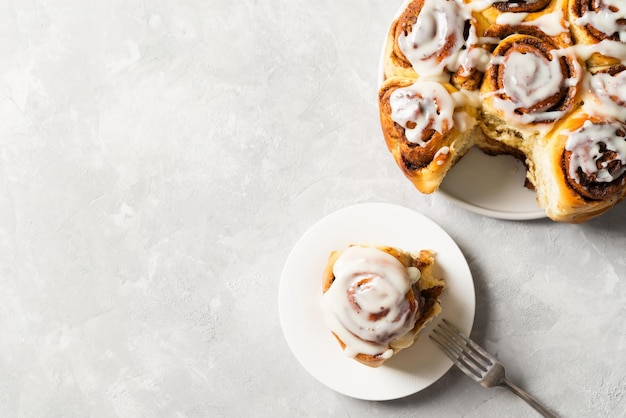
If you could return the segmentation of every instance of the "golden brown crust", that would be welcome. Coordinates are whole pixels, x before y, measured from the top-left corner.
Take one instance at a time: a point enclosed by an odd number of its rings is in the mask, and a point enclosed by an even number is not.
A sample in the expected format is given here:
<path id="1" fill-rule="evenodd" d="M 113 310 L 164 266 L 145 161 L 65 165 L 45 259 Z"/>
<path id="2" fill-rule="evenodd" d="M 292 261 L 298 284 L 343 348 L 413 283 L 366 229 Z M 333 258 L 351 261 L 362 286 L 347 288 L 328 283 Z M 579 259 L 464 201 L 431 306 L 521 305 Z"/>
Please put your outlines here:
<path id="1" fill-rule="evenodd" d="M 412 336 L 413 341 L 417 339 L 419 331 L 441 312 L 441 308 L 439 302 L 439 298 L 446 285 L 443 279 L 434 277 L 432 270 L 435 263 L 435 254 L 430 250 L 423 250 L 416 254 L 407 252 L 397 248 L 388 246 L 358 244 L 359 246 L 376 248 L 393 256 L 405 267 L 415 267 L 419 269 L 421 274 L 420 280 L 410 288 L 406 295 L 406 299 L 415 307 L 417 320 L 414 326 L 409 332 Z M 335 263 L 343 251 L 333 251 L 329 256 L 322 279 L 322 289 L 324 294 L 330 288 L 334 280 L 333 268 Z M 377 355 L 371 355 L 360 353 L 355 356 L 355 360 L 370 367 L 379 367 L 388 359 L 381 354 Z M 345 343 L 334 333 L 332 333 L 342 349 L 346 347 Z M 395 354 L 404 348 L 392 347 Z"/>
<path id="2" fill-rule="evenodd" d="M 534 3 L 515 0 L 497 2 L 487 8 L 478 12 L 474 12 L 474 17 L 476 18 L 478 27 L 486 27 L 495 24 L 499 17 L 504 13 L 511 14 L 519 14 L 519 19 L 525 22 L 531 22 L 548 14 L 556 12 L 562 12 L 565 17 L 568 0 L 540 0 Z M 465 3 L 472 3 L 472 0 L 464 0 Z"/>
<path id="3" fill-rule="evenodd" d="M 462 0 L 468 7 L 462 10 L 462 18 L 454 11 L 456 27 L 465 19 L 466 27 L 463 31 L 464 51 L 479 52 L 458 55 L 453 67 L 447 64 L 440 74 L 432 75 L 427 68 L 416 65 L 423 72 L 418 75 L 400 49 L 398 39 L 410 32 L 420 13 L 453 9 L 437 8 L 447 0 L 414 0 L 408 4 L 389 30 L 385 55 L 384 81 L 379 90 L 380 119 L 387 147 L 405 176 L 424 194 L 436 191 L 446 174 L 470 147 L 475 145 L 486 153 L 512 155 L 524 163 L 527 169 L 527 187 L 536 188 L 539 204 L 554 221 L 579 222 L 601 214 L 622 199 L 626 189 L 626 181 L 599 182 L 581 173 L 574 182 L 561 174 L 571 157 L 551 147 L 563 128 L 567 128 L 570 121 L 581 117 L 626 124 L 626 101 L 622 92 L 623 72 L 626 67 L 625 38 L 626 19 L 619 18 L 623 13 L 614 2 L 610 7 L 598 0 L 577 0 L 499 1 L 482 10 L 472 5 L 473 0 Z M 405 127 L 391 118 L 390 97 L 396 89 L 410 87 L 413 83 L 435 80 L 455 97 L 455 123 L 443 124 L 440 130 L 424 130 L 424 143 L 407 139 Z M 536 80 L 545 80 L 545 72 L 533 78 L 532 64 L 544 62 L 555 76 L 548 87 Z M 505 71 L 511 55 L 515 64 L 507 68 L 524 67 L 522 58 L 532 54 L 534 62 L 520 74 L 507 72 L 505 85 Z M 604 156 L 613 172 L 622 171 L 622 165 L 615 162 L 617 150 Z M 598 16 L 616 21 L 600 28 L 592 27 Z M 468 115 L 473 124 L 456 126 L 457 115 Z M 468 104 L 463 98 L 466 94 L 480 98 Z M 614 77 L 591 77 L 590 74 L 609 74 Z M 443 58 L 450 51 L 444 46 L 440 52 Z M 613 33 L 602 33 L 612 27 L 619 28 Z M 453 45 L 451 39 L 446 38 L 447 42 L 440 45 Z M 450 153 L 438 152 L 449 147 Z M 549 199 L 544 196 L 550 193 L 556 195 Z M 567 196 L 574 192 L 575 199 Z"/>
<path id="4" fill-rule="evenodd" d="M 390 34 L 393 40 L 393 55 L 398 63 L 404 68 L 412 68 L 411 64 L 402 51 L 398 43 L 399 38 L 403 35 L 406 36 L 411 31 L 417 20 L 417 18 L 424 4 L 424 0 L 414 0 L 408 4 L 404 11 L 394 23 L 391 29 Z"/>
<path id="5" fill-rule="evenodd" d="M 563 81 L 559 90 L 551 96 L 545 98 L 529 107 L 518 105 L 515 109 L 515 114 L 541 114 L 546 116 L 539 116 L 530 123 L 531 126 L 540 123 L 550 123 L 566 116 L 567 112 L 573 108 L 579 89 L 579 83 L 572 84 L 568 81 L 578 78 L 579 66 L 574 56 L 556 56 L 553 52 L 559 48 L 558 41 L 554 38 L 548 36 L 533 26 L 493 26 L 487 33 L 504 38 L 493 52 L 494 56 L 506 60 L 507 56 L 512 53 L 533 54 L 540 57 L 548 66 L 550 61 L 557 60 L 559 64 L 560 76 Z M 506 95 L 504 85 L 504 75 L 506 70 L 516 70 L 508 68 L 505 60 L 501 63 L 494 63 L 490 65 L 485 75 L 481 91 L 487 103 L 491 103 L 496 99 L 507 101 L 512 99 Z M 501 115 L 501 112 L 494 111 L 498 113 L 505 124 L 514 122 L 509 120 L 505 121 L 506 117 Z M 522 128 L 529 128 L 525 122 L 517 125 Z M 493 108 L 487 107 L 491 112 Z"/>
<path id="6" fill-rule="evenodd" d="M 423 193 L 432 193 L 438 188 L 446 173 L 456 160 L 461 157 L 472 144 L 469 137 L 469 132 L 462 132 L 456 127 L 444 122 L 442 130 L 426 129 L 420 139 L 427 145 L 412 142 L 407 139 L 405 129 L 393 120 L 390 98 L 394 91 L 401 88 L 410 87 L 416 80 L 394 77 L 385 81 L 379 91 L 379 104 L 381 124 L 387 147 L 394 157 L 397 164 L 402 170 L 405 176 Z M 465 110 L 469 117 L 475 116 L 475 108 L 469 108 Z M 454 87 L 448 84 L 445 89 L 451 93 L 455 91 Z M 443 148 L 447 152 L 440 152 Z"/>
<path id="7" fill-rule="evenodd" d="M 582 18 L 586 12 L 602 13 L 606 12 L 606 8 L 601 1 L 595 0 L 570 0 L 569 5 L 570 21 L 573 25 L 574 31 L 574 35 L 579 43 L 597 43 L 603 40 L 621 41 L 619 32 L 608 34 L 589 23 L 583 25 L 577 24 L 577 20 Z M 620 11 L 616 7 L 612 6 L 607 8 L 614 13 Z"/>
<path id="8" fill-rule="evenodd" d="M 549 172 L 551 176 L 540 176 L 544 179 L 549 179 L 547 184 L 542 184 L 538 192 L 538 198 L 552 219 L 559 221 L 574 223 L 584 222 L 604 212 L 626 197 L 626 172 L 620 173 L 626 168 L 610 147 L 593 135 L 584 141 L 585 145 L 577 149 L 568 141 L 573 133 L 580 132 L 591 126 L 606 126 L 610 135 L 602 135 L 620 140 L 626 144 L 626 124 L 578 112 L 577 114 L 560 124 L 554 132 L 537 146 L 543 148 L 537 154 L 546 158 L 536 160 L 538 172 Z M 596 143 L 598 155 L 594 158 L 597 169 L 605 168 L 616 177 L 611 181 L 598 181 L 597 174 L 585 172 L 582 168 L 576 166 L 573 160 L 573 152 L 586 152 L 594 148 Z"/>
<path id="9" fill-rule="evenodd" d="M 504 1 L 500 1 L 491 6 L 501 12 L 518 13 L 525 13 L 540 12 L 545 10 L 552 2 L 551 0 L 538 0 L 534 2 L 527 2 L 524 0 L 508 0 Z"/>
<path id="10" fill-rule="evenodd" d="M 596 27 L 590 22 L 584 22 L 581 18 L 588 12 L 600 13 L 604 14 L 605 18 L 610 18 L 609 13 L 616 13 L 619 11 L 614 6 L 606 7 L 601 1 L 595 0 L 569 0 L 567 11 L 572 35 L 577 44 L 586 45 L 594 45 L 606 40 L 618 42 L 622 42 L 619 31 L 609 34 Z M 588 60 L 589 67 L 611 65 L 615 65 L 621 63 L 618 58 L 605 55 L 598 52 L 592 55 Z M 625 25 L 623 18 L 620 24 Z M 626 43 L 623 47 L 626 48 Z"/>
<path id="11" fill-rule="evenodd" d="M 626 171 L 610 182 L 600 182 L 596 174 L 584 172 L 580 167 L 576 169 L 577 178 L 572 178 L 570 174 L 573 162 L 573 151 L 563 148 L 562 153 L 560 166 L 567 185 L 577 194 L 583 199 L 589 201 L 601 201 L 622 194 L 626 183 Z M 600 142 L 596 151 L 586 150 L 590 152 L 598 153 L 600 155 L 595 156 L 595 165 L 599 168 L 606 166 L 613 175 L 623 171 L 625 168 L 615 150 L 607 149 L 605 142 Z M 586 122 L 589 121 L 596 125 L 608 125 L 608 121 L 597 117 L 571 119 L 563 128 L 559 135 L 564 137 L 565 133 L 574 132 L 583 129 Z M 626 142 L 626 127 L 617 125 L 613 131 L 615 136 L 621 138 Z"/>
<path id="12" fill-rule="evenodd" d="M 392 25 L 388 33 L 384 56 L 384 79 L 385 79 L 391 76 L 401 76 L 405 78 L 417 79 L 417 74 L 414 70 L 411 64 L 400 50 L 397 44 L 397 39 L 395 35 L 397 28 L 399 24 L 399 20 L 395 20 Z"/>

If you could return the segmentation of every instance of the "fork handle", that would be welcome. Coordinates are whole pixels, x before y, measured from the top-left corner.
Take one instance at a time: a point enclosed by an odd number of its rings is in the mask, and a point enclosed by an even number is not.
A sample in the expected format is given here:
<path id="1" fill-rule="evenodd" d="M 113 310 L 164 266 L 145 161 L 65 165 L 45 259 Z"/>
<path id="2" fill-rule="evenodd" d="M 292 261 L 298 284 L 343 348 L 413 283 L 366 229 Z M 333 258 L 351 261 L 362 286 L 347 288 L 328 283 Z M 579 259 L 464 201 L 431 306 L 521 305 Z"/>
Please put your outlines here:
<path id="1" fill-rule="evenodd" d="M 525 401 L 531 406 L 545 417 L 554 418 L 558 418 L 558 416 L 553 413 L 541 404 L 534 398 L 530 395 L 505 378 L 504 378 L 501 384 L 517 395 Z"/>

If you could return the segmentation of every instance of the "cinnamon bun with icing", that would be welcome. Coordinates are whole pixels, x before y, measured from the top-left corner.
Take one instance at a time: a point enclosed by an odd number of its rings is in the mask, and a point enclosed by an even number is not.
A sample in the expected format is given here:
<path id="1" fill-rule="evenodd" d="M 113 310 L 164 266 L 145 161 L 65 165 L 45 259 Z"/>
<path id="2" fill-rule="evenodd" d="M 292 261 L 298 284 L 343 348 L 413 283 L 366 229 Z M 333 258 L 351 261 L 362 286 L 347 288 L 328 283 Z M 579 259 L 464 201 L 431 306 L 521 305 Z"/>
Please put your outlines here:
<path id="1" fill-rule="evenodd" d="M 322 306 L 327 326 L 339 343 L 345 354 L 370 367 L 378 367 L 398 352 L 412 345 L 417 338 L 420 330 L 441 311 L 439 297 L 445 287 L 445 280 L 434 277 L 432 270 L 435 261 L 433 251 L 423 250 L 415 254 L 387 246 L 353 245 L 342 251 L 331 252 L 322 280 L 323 290 Z"/>
<path id="2" fill-rule="evenodd" d="M 503 13 L 509 12 L 512 13 L 525 13 L 540 12 L 546 9 L 554 1 L 548 0 L 500 0 L 493 3 L 492 7 Z"/>
<path id="3" fill-rule="evenodd" d="M 619 139 L 626 120 L 626 7 L 622 0 L 413 0 L 407 2 L 404 9 L 390 27 L 385 50 L 384 79 L 380 86 L 378 98 L 381 124 L 387 147 L 404 174 L 421 193 L 432 193 L 438 189 L 446 174 L 470 147 L 476 146 L 488 154 L 509 154 L 521 160 L 527 168 L 527 186 L 536 190 L 538 203 L 554 221 L 583 222 L 604 212 L 621 200 L 626 190 L 626 183 L 622 181 L 621 142 L 617 139 L 591 146 L 596 155 L 607 155 L 597 160 L 597 174 L 582 162 L 580 147 L 564 153 L 566 138 L 603 133 L 612 129 Z M 578 168 L 564 170 L 562 161 L 574 161 Z M 617 179 L 602 181 L 617 174 Z"/>
<path id="4" fill-rule="evenodd" d="M 613 66 L 598 68 L 588 72 L 585 79 L 585 87 L 588 93 L 587 98 L 583 106 L 587 113 L 595 115 L 604 115 L 622 121 L 626 121 L 626 66 L 621 64 Z"/>
<path id="5" fill-rule="evenodd" d="M 537 188 L 539 200 L 550 217 L 556 220 L 570 222 L 582 222 L 604 211 L 626 197 L 626 124 L 616 121 L 579 112 L 558 126 L 546 140 L 537 143 L 538 150 L 535 160 L 535 170 L 539 184 Z"/>
<path id="6" fill-rule="evenodd" d="M 454 75 L 454 80 L 460 85 L 477 87 L 480 77 L 479 66 L 475 63 L 484 60 L 470 12 L 455 0 L 416 0 L 410 2 L 404 11 L 393 23 L 388 35 L 385 54 L 384 75 L 388 77 L 395 75 L 409 78 L 428 77 L 444 80 L 450 75 Z"/>
<path id="7" fill-rule="evenodd" d="M 385 136 L 387 146 L 405 175 L 423 193 L 431 193 L 438 188 L 447 171 L 466 151 L 473 143 L 470 135 L 477 115 L 476 106 L 469 104 L 463 96 L 451 85 L 425 80 L 417 80 L 394 77 L 386 80 L 379 92 L 379 101 L 381 108 L 381 122 Z"/>
<path id="8" fill-rule="evenodd" d="M 569 0 L 568 9 L 568 16 L 571 25 L 570 29 L 577 44 L 593 47 L 589 50 L 589 66 L 616 65 L 623 61 L 626 48 L 626 4 L 621 0 Z"/>
<path id="9" fill-rule="evenodd" d="M 574 106 L 578 98 L 579 86 L 582 74 L 582 68 L 574 54 L 564 49 L 568 45 L 544 34 L 534 26 L 514 26 L 502 28 L 492 28 L 490 32 L 503 38 L 494 50 L 490 64 L 485 74 L 480 92 L 483 102 L 481 120 L 481 125 L 488 137 L 498 140 L 504 144 L 526 152 L 529 145 L 528 140 L 550 129 L 553 123 L 565 117 Z"/>

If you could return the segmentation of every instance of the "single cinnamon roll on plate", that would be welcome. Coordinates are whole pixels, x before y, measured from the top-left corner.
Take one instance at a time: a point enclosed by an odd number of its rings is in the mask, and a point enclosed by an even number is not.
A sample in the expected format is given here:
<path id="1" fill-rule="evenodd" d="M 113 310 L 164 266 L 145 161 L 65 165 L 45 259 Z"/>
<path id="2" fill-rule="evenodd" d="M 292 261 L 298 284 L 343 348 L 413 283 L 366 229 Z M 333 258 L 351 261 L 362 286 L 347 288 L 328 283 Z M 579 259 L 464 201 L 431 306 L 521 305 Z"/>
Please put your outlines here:
<path id="1" fill-rule="evenodd" d="M 331 252 L 323 277 L 323 308 L 326 324 L 338 341 L 345 354 L 370 367 L 378 367 L 398 352 L 412 345 L 417 338 L 420 330 L 442 310 L 438 299 L 445 287 L 445 281 L 434 277 L 431 270 L 435 260 L 433 252 L 426 249 L 414 254 L 392 247 L 360 245 L 354 245 L 342 251 Z"/>

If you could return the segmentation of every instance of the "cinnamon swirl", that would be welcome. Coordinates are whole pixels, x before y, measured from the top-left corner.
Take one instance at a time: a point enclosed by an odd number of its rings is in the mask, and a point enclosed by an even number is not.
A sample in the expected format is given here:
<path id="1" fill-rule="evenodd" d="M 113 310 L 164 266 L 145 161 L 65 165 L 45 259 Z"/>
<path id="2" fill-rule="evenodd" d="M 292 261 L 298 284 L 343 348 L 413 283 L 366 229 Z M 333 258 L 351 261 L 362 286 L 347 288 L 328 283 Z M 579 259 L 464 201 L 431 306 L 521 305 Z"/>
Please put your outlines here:
<path id="1" fill-rule="evenodd" d="M 609 65 L 615 65 L 624 60 L 624 52 L 618 52 L 626 50 L 626 4 L 621 0 L 569 0 L 568 11 L 571 32 L 577 44 L 594 46 L 595 50 L 591 50 L 589 61 L 590 66 Z"/>
<path id="2" fill-rule="evenodd" d="M 552 3 L 552 0 L 498 0 L 493 3 L 493 7 L 501 12 L 521 13 L 526 13 L 537 12 L 545 10 Z"/>
<path id="3" fill-rule="evenodd" d="M 412 345 L 422 328 L 441 311 L 438 299 L 445 286 L 443 279 L 435 279 L 432 273 L 434 254 L 427 250 L 414 254 L 390 247 L 355 245 L 344 250 L 331 253 L 323 278 L 323 307 L 325 321 L 346 355 L 370 367 L 378 367 L 398 352 Z"/>
<path id="4" fill-rule="evenodd" d="M 538 0 L 534 1 L 504 0 L 481 0 L 477 1 L 468 1 L 465 6 L 473 11 L 473 14 L 477 22 L 479 36 L 482 36 L 482 29 L 487 28 L 492 25 L 499 25 L 503 26 L 512 25 L 533 25 L 541 28 L 542 31 L 551 36 L 556 36 L 561 33 L 565 33 L 569 34 L 567 27 L 566 18 L 567 0 Z"/>
<path id="5" fill-rule="evenodd" d="M 387 39 L 384 70 L 385 76 L 398 75 L 411 78 L 424 77 L 445 80 L 450 74 L 454 74 L 459 83 L 476 87 L 479 76 L 477 63 L 484 59 L 482 51 L 478 45 L 478 39 L 471 15 L 459 2 L 452 0 L 416 0 L 410 2 L 402 14 L 394 21 Z"/>
<path id="6" fill-rule="evenodd" d="M 414 0 L 408 2 L 389 30 L 385 51 L 384 80 L 380 85 L 378 99 L 381 124 L 387 147 L 405 176 L 424 194 L 436 191 L 450 169 L 473 145 L 490 154 L 509 154 L 521 160 L 527 168 L 527 186 L 536 189 L 539 203 L 554 221 L 579 222 L 600 214 L 616 204 L 626 192 L 626 183 L 622 179 L 621 135 L 626 118 L 626 5 L 622 0 Z M 577 146 L 574 138 L 591 134 L 603 134 L 603 140 L 592 146 L 587 139 Z M 582 163 L 586 146 L 594 152 L 595 163 Z M 617 139 L 605 139 L 612 128 Z"/>
<path id="7" fill-rule="evenodd" d="M 407 178 L 411 180 L 417 189 L 424 193 L 431 193 L 438 188 L 445 174 L 453 164 L 473 143 L 469 135 L 473 130 L 477 114 L 476 107 L 467 102 L 468 98 L 460 93 L 451 85 L 425 80 L 416 80 L 393 77 L 385 82 L 379 92 L 379 102 L 381 109 L 381 122 L 387 146 Z"/>
<path id="8" fill-rule="evenodd" d="M 587 73 L 585 81 L 588 97 L 584 104 L 584 108 L 589 114 L 598 115 L 605 115 L 621 121 L 626 121 L 626 66 L 620 64 L 614 66 L 601 68 Z"/>
<path id="9" fill-rule="evenodd" d="M 480 90 L 483 101 L 482 127 L 490 138 L 499 138 L 504 142 L 521 149 L 527 148 L 520 137 L 525 140 L 549 129 L 551 124 L 565 117 L 576 102 L 582 70 L 575 55 L 559 47 L 555 39 L 546 35 L 533 26 L 514 26 L 493 32 L 499 34 L 513 33 L 504 37 L 495 49 Z M 514 133 L 502 138 L 503 126 Z"/>
<path id="10" fill-rule="evenodd" d="M 561 124 L 548 139 L 545 144 L 537 144 L 547 148 L 538 154 L 544 158 L 536 158 L 536 170 L 543 182 L 537 185 L 538 198 L 551 218 L 561 221 L 574 222 L 582 222 L 606 210 L 626 197 L 626 125 L 621 122 L 580 113 Z M 547 173 L 551 175 L 541 175 Z"/>

